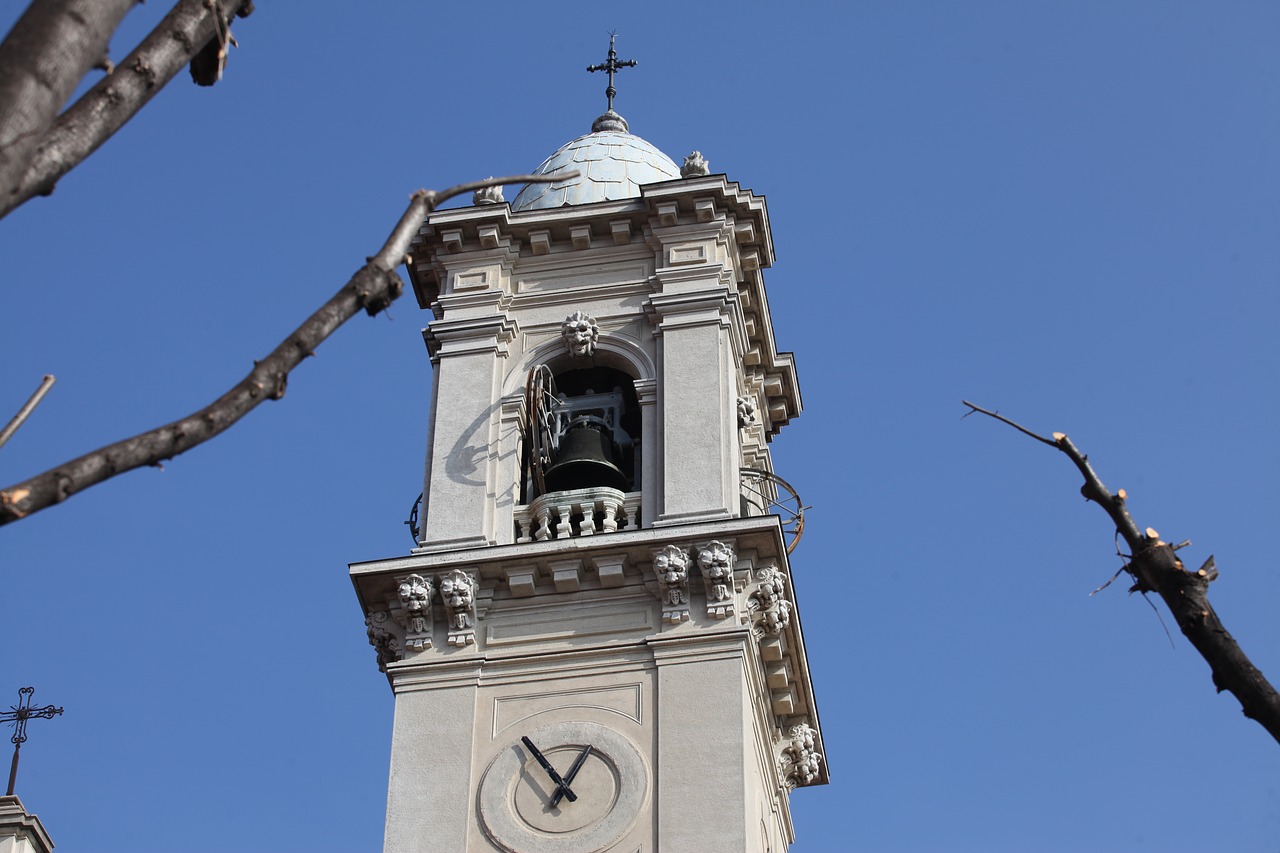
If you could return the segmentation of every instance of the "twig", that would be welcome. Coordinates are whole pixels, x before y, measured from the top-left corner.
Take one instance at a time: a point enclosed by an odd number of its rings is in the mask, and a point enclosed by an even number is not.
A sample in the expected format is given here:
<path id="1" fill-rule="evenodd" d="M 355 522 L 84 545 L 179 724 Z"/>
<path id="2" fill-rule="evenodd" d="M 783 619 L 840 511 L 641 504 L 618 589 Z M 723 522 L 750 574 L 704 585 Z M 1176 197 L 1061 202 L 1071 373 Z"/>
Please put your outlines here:
<path id="1" fill-rule="evenodd" d="M 1056 446 L 1055 442 L 1036 433 L 1005 417 L 993 411 L 988 410 L 966 401 L 962 401 L 964 405 L 969 407 L 971 411 L 966 413 L 963 417 L 967 417 L 975 412 L 986 415 L 1002 422 L 1035 439 L 1036 440 L 1051 446 Z"/>
<path id="2" fill-rule="evenodd" d="M 1052 439 L 1046 438 L 1005 417 L 966 401 L 961 401 L 972 410 L 998 420 L 1043 443 L 1055 447 L 1069 457 L 1083 475 L 1085 482 L 1080 490 L 1085 498 L 1099 504 L 1113 519 L 1117 530 L 1135 553 L 1146 545 L 1146 538 L 1138 528 L 1125 507 L 1126 493 L 1122 490 L 1114 495 L 1107 489 L 1089 463 L 1087 456 L 1081 453 L 1064 433 L 1054 432 Z"/>
<path id="3" fill-rule="evenodd" d="M 187 417 L 99 449 L 0 491 L 0 525 L 16 521 L 124 472 L 145 466 L 154 466 L 211 439 L 241 419 L 265 400 L 283 398 L 289 373 L 338 328 L 362 309 L 372 317 L 383 311 L 403 292 L 403 282 L 394 269 L 404 261 L 407 249 L 427 213 L 443 201 L 470 190 L 503 184 L 552 182 L 578 176 L 577 172 L 537 176 L 531 175 L 511 176 L 467 183 L 438 192 L 419 190 L 412 195 L 410 203 L 378 253 L 370 258 L 338 292 L 263 359 L 257 362 L 247 376 L 219 399 Z"/>
<path id="4" fill-rule="evenodd" d="M 1122 564 L 1122 566 L 1103 584 L 1093 590 L 1089 594 L 1090 598 L 1110 586 L 1122 572 L 1126 571 L 1127 566 Z"/>
<path id="5" fill-rule="evenodd" d="M 0 433 L 0 448 L 4 445 L 9 439 L 22 425 L 42 400 L 57 380 L 53 375 L 44 375 L 41 384 Z"/>
<path id="6" fill-rule="evenodd" d="M 1171 648 L 1176 650 L 1176 645 L 1172 638 L 1171 634 L 1158 609 L 1154 604 L 1146 593 L 1142 593 L 1142 598 L 1148 605 L 1156 616 L 1170 644 Z"/>

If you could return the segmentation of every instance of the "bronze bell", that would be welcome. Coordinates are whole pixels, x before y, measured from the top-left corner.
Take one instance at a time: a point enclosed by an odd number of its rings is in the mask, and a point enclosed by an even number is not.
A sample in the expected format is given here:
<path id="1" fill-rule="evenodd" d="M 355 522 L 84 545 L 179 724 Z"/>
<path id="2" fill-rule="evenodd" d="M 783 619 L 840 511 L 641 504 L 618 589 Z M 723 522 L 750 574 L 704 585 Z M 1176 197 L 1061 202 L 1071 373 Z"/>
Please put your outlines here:
<path id="1" fill-rule="evenodd" d="M 545 474 L 546 492 L 553 492 L 604 486 L 623 491 L 627 490 L 627 478 L 617 465 L 609 427 L 602 418 L 585 415 L 573 419 L 561 438 L 559 451 Z"/>

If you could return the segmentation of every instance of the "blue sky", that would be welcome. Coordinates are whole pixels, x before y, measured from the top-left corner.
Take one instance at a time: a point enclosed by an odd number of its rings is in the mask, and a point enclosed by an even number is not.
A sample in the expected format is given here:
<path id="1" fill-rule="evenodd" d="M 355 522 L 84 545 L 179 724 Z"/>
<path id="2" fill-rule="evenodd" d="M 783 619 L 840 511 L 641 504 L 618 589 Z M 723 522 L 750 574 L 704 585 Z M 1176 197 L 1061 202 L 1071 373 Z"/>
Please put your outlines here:
<path id="1" fill-rule="evenodd" d="M 766 274 L 779 347 L 795 351 L 806 410 L 774 443 L 776 468 L 813 508 L 793 565 L 833 784 L 793 795 L 798 851 L 1272 851 L 1280 834 L 1280 748 L 1227 697 L 1215 695 L 1202 659 L 1121 583 L 1089 597 L 1119 566 L 1106 516 L 1082 500 L 1068 460 L 988 419 L 963 419 L 962 397 L 996 408 L 1036 430 L 1069 432 L 1111 487 L 1127 489 L 1135 519 L 1173 541 L 1192 539 L 1188 564 L 1216 554 L 1215 607 L 1258 666 L 1280 679 L 1280 575 L 1275 566 L 1280 285 L 1280 6 L 1259 2 L 1191 2 L 524 5 L 264 3 L 242 23 L 225 81 L 207 92 L 181 78 L 57 189 L 0 221 L 0 408 L 9 416 L 48 372 L 59 377 L 51 396 L 0 454 L 0 481 L 13 482 L 92 448 L 197 410 L 235 382 L 379 247 L 414 189 L 530 170 L 602 111 L 604 80 L 582 69 L 604 59 L 609 29 L 639 66 L 619 74 L 617 106 L 635 132 L 678 160 L 691 149 L 768 200 L 778 262 Z M 419 331 L 428 318 L 407 298 L 386 317 L 354 319 L 293 375 L 287 394 L 217 440 L 155 470 L 133 472 L 1 532 L 0 704 L 27 683 L 66 715 L 31 724 L 18 790 L 62 851 L 278 851 L 355 851 L 380 849 L 392 707 L 346 573 L 346 563 L 404 554 L 411 544 L 402 522 L 421 482 L 431 378 Z M 155 2 L 133 11 L 113 50 L 118 59 L 165 11 Z M 3 28 L 20 9 L 0 6 Z"/>

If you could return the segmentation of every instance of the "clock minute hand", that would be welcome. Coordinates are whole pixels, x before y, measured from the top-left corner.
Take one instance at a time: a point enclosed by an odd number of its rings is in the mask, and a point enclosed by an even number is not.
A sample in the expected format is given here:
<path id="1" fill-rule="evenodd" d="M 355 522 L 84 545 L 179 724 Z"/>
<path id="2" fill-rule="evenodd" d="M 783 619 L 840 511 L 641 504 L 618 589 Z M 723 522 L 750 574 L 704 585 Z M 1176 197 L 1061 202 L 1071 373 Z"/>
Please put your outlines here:
<path id="1" fill-rule="evenodd" d="M 592 751 L 592 747 L 588 744 L 580 755 L 575 760 L 575 761 L 564 778 L 566 788 L 564 789 L 558 789 L 550 801 L 549 806 L 553 807 L 557 806 L 567 787 L 574 779 L 585 760 Z"/>
<path id="2" fill-rule="evenodd" d="M 557 786 L 557 789 L 554 802 L 558 804 L 560 796 L 564 796 L 572 802 L 576 801 L 577 797 L 567 784 L 527 736 L 522 736 L 522 741 Z"/>

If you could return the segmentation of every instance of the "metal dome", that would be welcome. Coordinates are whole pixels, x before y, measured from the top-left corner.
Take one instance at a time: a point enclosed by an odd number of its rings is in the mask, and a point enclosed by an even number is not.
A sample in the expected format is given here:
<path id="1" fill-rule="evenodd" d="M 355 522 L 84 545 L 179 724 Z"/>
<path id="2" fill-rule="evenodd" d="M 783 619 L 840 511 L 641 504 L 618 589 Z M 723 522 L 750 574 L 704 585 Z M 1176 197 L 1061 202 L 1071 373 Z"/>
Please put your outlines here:
<path id="1" fill-rule="evenodd" d="M 567 143 L 545 160 L 533 173 L 540 175 L 566 170 L 578 170 L 581 174 L 576 178 L 548 184 L 527 184 L 511 203 L 514 212 L 639 197 L 641 185 L 681 178 L 680 168 L 668 157 L 645 140 L 629 133 L 625 119 L 611 111 L 596 119 L 592 132 Z"/>

